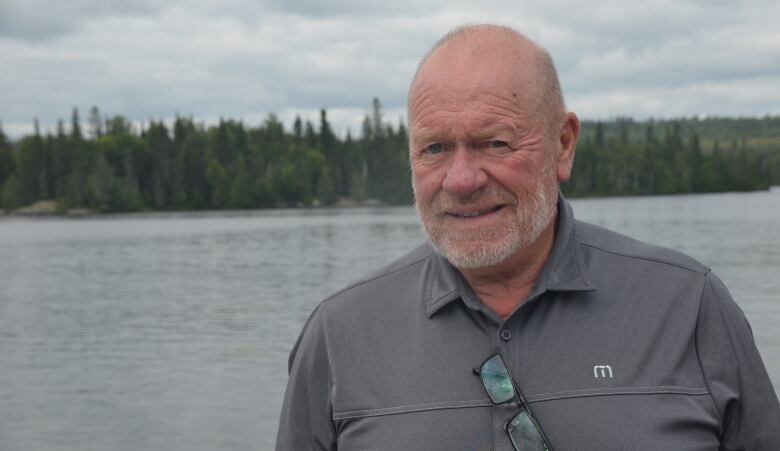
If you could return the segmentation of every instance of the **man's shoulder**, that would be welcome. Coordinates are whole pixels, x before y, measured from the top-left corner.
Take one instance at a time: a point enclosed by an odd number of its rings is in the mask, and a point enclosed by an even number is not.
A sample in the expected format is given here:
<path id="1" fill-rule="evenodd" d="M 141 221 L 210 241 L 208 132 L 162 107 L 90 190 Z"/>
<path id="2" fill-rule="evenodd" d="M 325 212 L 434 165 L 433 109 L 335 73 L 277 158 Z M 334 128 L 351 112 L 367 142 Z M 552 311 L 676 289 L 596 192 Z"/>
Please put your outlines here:
<path id="1" fill-rule="evenodd" d="M 581 245 L 601 253 L 608 254 L 620 259 L 631 259 L 639 263 L 657 264 L 670 266 L 683 270 L 701 274 L 709 273 L 710 268 L 688 255 L 672 249 L 647 243 L 600 226 L 577 220 L 576 227 Z"/>
<path id="2" fill-rule="evenodd" d="M 363 298 L 366 292 L 372 291 L 377 293 L 397 291 L 410 285 L 422 283 L 427 272 L 417 267 L 424 265 L 436 254 L 428 242 L 420 245 L 404 255 L 381 268 L 363 277 L 332 294 L 323 300 L 323 303 L 331 303 L 358 297 Z"/>

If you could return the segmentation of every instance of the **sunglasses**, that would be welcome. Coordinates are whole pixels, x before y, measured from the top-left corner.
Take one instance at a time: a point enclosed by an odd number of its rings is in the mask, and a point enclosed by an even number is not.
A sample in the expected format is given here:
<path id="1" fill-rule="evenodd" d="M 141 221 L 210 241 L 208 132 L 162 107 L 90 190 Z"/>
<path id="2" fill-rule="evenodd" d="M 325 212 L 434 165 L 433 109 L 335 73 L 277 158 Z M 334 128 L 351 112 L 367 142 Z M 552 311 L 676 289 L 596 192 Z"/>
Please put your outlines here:
<path id="1" fill-rule="evenodd" d="M 553 451 L 542 430 L 530 409 L 521 392 L 512 379 L 500 354 L 496 352 L 475 369 L 479 374 L 487 392 L 494 404 L 498 405 L 510 402 L 518 406 L 519 411 L 505 423 L 504 428 L 513 446 L 516 451 Z"/>

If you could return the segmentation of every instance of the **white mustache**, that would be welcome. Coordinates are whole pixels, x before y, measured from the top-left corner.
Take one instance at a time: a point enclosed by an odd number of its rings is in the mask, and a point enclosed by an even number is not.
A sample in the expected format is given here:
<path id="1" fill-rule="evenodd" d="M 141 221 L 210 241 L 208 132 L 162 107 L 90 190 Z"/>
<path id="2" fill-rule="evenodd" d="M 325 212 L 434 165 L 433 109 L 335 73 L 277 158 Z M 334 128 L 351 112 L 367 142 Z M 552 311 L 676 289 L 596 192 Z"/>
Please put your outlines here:
<path id="1" fill-rule="evenodd" d="M 478 204 L 492 206 L 501 204 L 512 205 L 517 205 L 517 200 L 516 196 L 504 188 L 494 185 L 490 185 L 465 196 L 457 196 L 441 190 L 434 198 L 432 202 L 432 209 L 435 214 L 443 214 L 452 209 Z"/>

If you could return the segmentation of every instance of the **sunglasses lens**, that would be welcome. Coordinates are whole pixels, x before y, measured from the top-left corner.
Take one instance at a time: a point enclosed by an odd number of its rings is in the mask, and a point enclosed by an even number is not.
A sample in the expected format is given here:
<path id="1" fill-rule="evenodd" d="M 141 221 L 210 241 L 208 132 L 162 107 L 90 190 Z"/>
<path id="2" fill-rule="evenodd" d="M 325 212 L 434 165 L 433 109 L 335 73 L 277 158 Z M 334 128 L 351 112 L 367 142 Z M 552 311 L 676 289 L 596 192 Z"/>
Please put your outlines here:
<path id="1" fill-rule="evenodd" d="M 539 431 L 525 410 L 523 410 L 514 417 L 506 426 L 507 431 L 513 444 L 518 451 L 546 451 L 548 450 Z"/>
<path id="2" fill-rule="evenodd" d="M 496 354 L 484 363 L 480 369 L 480 374 L 489 395 L 495 404 L 500 404 L 506 402 L 513 398 L 515 394 L 511 379 L 503 361 L 500 355 Z"/>

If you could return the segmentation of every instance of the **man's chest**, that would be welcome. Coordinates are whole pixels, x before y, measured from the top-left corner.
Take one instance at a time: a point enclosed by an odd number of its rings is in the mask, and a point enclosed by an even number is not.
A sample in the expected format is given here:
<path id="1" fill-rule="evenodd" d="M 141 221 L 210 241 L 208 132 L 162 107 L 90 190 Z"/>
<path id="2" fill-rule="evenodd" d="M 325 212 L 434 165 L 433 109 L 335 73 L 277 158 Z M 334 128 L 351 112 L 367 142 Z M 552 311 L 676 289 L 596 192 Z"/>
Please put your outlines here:
<path id="1" fill-rule="evenodd" d="M 630 326 L 609 316 L 585 322 L 558 315 L 555 330 L 545 326 L 544 318 L 497 325 L 476 321 L 473 315 L 459 318 L 454 310 L 449 321 L 418 327 L 375 330 L 370 353 L 364 349 L 365 341 L 350 352 L 348 341 L 341 343 L 340 355 L 352 356 L 337 363 L 333 376 L 333 417 L 338 433 L 339 449 L 381 450 L 410 449 L 512 450 L 502 426 L 514 413 L 509 406 L 493 406 L 473 369 L 497 348 L 552 444 L 557 450 L 692 449 L 718 449 L 719 417 L 705 385 L 696 358 L 694 339 L 695 324 L 670 323 L 659 320 L 630 321 Z"/>

